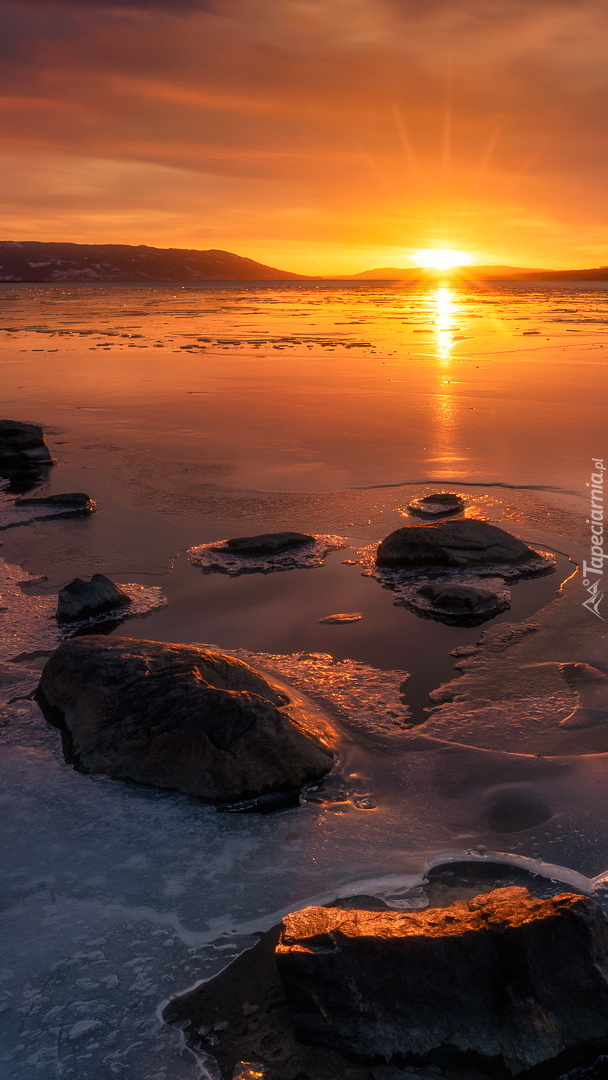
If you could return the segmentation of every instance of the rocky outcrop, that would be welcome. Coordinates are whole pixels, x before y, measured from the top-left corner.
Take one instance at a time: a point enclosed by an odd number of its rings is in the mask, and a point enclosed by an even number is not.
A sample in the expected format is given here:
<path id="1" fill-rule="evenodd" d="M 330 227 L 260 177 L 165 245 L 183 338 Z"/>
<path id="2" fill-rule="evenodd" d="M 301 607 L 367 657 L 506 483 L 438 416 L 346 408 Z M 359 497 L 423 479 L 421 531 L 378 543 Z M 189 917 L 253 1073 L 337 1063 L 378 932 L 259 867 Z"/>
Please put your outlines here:
<path id="1" fill-rule="evenodd" d="M 382 541 L 377 550 L 376 563 L 378 567 L 391 568 L 423 568 L 437 566 L 465 568 L 494 564 L 524 564 L 528 561 L 538 560 L 538 554 L 520 540 L 496 526 L 474 519 L 466 519 L 434 524 L 405 527 L 395 530 Z"/>
<path id="2" fill-rule="evenodd" d="M 314 536 L 303 533 L 289 531 L 228 539 L 214 550 L 223 551 L 228 551 L 241 554 L 275 554 L 308 544 L 312 544 L 316 541 Z"/>
<path id="3" fill-rule="evenodd" d="M 421 911 L 344 911 L 312 906 L 284 917 L 276 957 L 298 1038 L 308 1043 L 331 1047 L 357 1060 L 389 1063 L 420 1062 L 476 1064 L 487 1063 L 491 1070 L 505 1068 L 512 1076 L 551 1060 L 568 1048 L 593 1040 L 608 1040 L 608 925 L 598 905 L 588 897 L 567 893 L 547 899 L 533 898 L 526 888 L 504 888 L 446 908 Z"/>
<path id="4" fill-rule="evenodd" d="M 61 729 L 65 759 L 85 772 L 100 773 L 161 788 L 173 789 L 216 804 L 296 802 L 302 785 L 325 774 L 332 766 L 332 753 L 324 743 L 323 722 L 308 713 L 249 666 L 230 656 L 193 647 L 115 637 L 85 636 L 62 644 L 44 666 L 36 698 L 47 720 Z"/>
<path id="5" fill-rule="evenodd" d="M 31 469 L 42 469 L 52 464 L 52 459 L 49 451 L 44 441 L 43 431 L 40 425 L 10 420 L 0 420 L 0 470 L 18 472 Z"/>
<path id="6" fill-rule="evenodd" d="M 58 622 L 65 623 L 79 621 L 114 611 L 131 604 L 131 598 L 104 575 L 95 573 L 89 582 L 76 578 L 59 591 L 56 615 Z"/>
<path id="7" fill-rule="evenodd" d="M 465 504 L 462 498 L 455 493 L 437 492 L 412 501 L 407 508 L 410 513 L 417 516 L 434 518 L 451 515 L 462 512 Z"/>

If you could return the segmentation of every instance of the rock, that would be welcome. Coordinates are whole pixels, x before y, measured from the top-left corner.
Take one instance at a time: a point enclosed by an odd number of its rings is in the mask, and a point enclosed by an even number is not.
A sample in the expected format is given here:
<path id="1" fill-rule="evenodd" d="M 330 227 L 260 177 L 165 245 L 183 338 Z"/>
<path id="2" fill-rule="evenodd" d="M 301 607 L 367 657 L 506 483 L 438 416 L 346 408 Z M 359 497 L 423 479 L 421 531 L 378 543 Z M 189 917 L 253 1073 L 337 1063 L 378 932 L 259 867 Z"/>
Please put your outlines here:
<path id="1" fill-rule="evenodd" d="M 61 623 L 78 621 L 109 612 L 131 604 L 131 598 L 121 590 L 108 578 L 101 574 L 95 574 L 88 583 L 77 577 L 59 591 L 56 618 Z"/>
<path id="2" fill-rule="evenodd" d="M 326 616 L 318 620 L 319 623 L 326 624 L 345 624 L 360 621 L 364 616 L 360 613 L 338 613 Z"/>
<path id="3" fill-rule="evenodd" d="M 442 492 L 440 493 L 433 493 L 412 501 L 407 508 L 410 513 L 418 516 L 429 517 L 436 517 L 455 514 L 463 511 L 465 504 L 461 497 L 453 493 Z"/>
<path id="4" fill-rule="evenodd" d="M 577 707 L 560 723 L 563 728 L 578 728 L 591 727 L 608 722 L 608 675 L 596 668 L 584 663 L 566 663 L 559 666 L 560 672 L 566 682 L 578 695 Z"/>
<path id="5" fill-rule="evenodd" d="M 84 772 L 100 773 L 157 787 L 176 790 L 218 804 L 249 802 L 297 802 L 302 785 L 323 775 L 332 767 L 332 754 L 324 743 L 327 733 L 318 717 L 298 706 L 296 695 L 293 702 L 245 663 L 226 655 L 193 647 L 116 637 L 89 636 L 72 639 L 59 647 L 44 666 L 36 697 L 46 719 L 61 730 L 65 759 Z"/>
<path id="6" fill-rule="evenodd" d="M 538 559 L 538 554 L 517 538 L 496 526 L 474 519 L 467 519 L 427 525 L 404 527 L 396 530 L 387 536 L 378 547 L 376 562 L 379 567 L 409 568 L 435 566 L 469 567 L 494 563 L 519 564 Z"/>
<path id="7" fill-rule="evenodd" d="M 276 957 L 298 1038 L 307 1043 L 331 1047 L 358 1061 L 397 1063 L 417 1062 L 485 1064 L 498 1073 L 504 1067 L 513 1076 L 593 1039 L 608 1042 L 608 925 L 598 905 L 590 897 L 566 893 L 547 899 L 533 898 L 526 888 L 513 887 L 496 890 L 447 908 L 410 912 L 343 911 L 313 906 L 284 917 Z"/>
<path id="8" fill-rule="evenodd" d="M 87 493 L 77 492 L 75 493 L 61 493 L 53 495 L 30 497 L 22 497 L 15 499 L 15 505 L 25 507 L 34 506 L 47 506 L 61 508 L 65 508 L 68 510 L 87 512 L 95 511 L 96 503 Z"/>
<path id="9" fill-rule="evenodd" d="M 248 537 L 240 537 L 226 540 L 217 550 L 227 550 L 244 554 L 273 554 L 315 542 L 315 536 L 298 532 L 281 532 L 277 533 L 264 534 Z"/>
<path id="10" fill-rule="evenodd" d="M 40 425 L 9 420 L 0 420 L 0 467 L 5 470 L 20 471 L 26 469 L 37 469 L 52 464 L 52 459 L 48 448 L 44 442 L 43 431 Z"/>
<path id="11" fill-rule="evenodd" d="M 453 584 L 424 585 L 417 591 L 417 595 L 431 603 L 418 606 L 414 597 L 411 605 L 418 613 L 428 615 L 440 621 L 453 625 L 476 625 L 508 609 L 510 605 L 508 600 L 491 590 L 469 585 Z"/>

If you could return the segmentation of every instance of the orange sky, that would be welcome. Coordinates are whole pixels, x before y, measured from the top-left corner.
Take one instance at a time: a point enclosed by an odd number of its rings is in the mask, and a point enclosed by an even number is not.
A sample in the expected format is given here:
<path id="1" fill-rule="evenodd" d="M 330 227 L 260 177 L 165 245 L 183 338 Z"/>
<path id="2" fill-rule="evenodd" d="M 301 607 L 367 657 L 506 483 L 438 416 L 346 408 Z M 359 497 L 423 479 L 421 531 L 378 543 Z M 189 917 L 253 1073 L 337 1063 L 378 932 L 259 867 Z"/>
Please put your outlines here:
<path id="1" fill-rule="evenodd" d="M 2 159 L 0 163 L 0 239 L 66 240 L 225 249 L 286 269 L 315 274 L 410 265 L 415 248 L 452 247 L 473 253 L 476 261 L 563 268 L 608 264 L 608 4 L 601 0 L 243 0 L 0 0 Z"/>

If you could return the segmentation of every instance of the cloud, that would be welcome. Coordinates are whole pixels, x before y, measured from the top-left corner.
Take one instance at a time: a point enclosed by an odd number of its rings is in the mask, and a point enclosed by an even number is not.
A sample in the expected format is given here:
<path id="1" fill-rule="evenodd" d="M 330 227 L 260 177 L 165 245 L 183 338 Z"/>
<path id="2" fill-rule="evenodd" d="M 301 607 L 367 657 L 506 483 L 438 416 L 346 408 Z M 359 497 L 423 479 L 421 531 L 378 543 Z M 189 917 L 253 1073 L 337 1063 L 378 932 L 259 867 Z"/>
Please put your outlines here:
<path id="1" fill-rule="evenodd" d="M 603 0 L 539 0 L 533 5 L 521 0 L 374 0 L 61 0 L 0 0 L 3 25 L 0 72 L 0 125 L 6 148 L 29 168 L 36 156 L 111 163 L 95 196 L 108 221 L 120 208 L 121 183 L 130 208 L 133 174 L 144 180 L 148 166 L 156 224 L 160 219 L 163 169 L 179 173 L 184 229 L 192 218 L 196 187 L 212 195 L 215 221 L 254 221 L 284 239 L 301 228 L 362 243 L 375 229 L 382 238 L 408 230 L 418 214 L 423 231 L 434 218 L 443 232 L 462 230 L 467 212 L 483 210 L 485 231 L 494 212 L 494 236 L 504 235 L 504 215 L 521 206 L 517 220 L 540 220 L 545 206 L 552 221 L 575 222 L 581 230 L 608 215 L 604 170 L 608 154 L 608 11 Z M 178 211 L 169 183 L 165 194 L 167 222 L 174 225 Z"/>

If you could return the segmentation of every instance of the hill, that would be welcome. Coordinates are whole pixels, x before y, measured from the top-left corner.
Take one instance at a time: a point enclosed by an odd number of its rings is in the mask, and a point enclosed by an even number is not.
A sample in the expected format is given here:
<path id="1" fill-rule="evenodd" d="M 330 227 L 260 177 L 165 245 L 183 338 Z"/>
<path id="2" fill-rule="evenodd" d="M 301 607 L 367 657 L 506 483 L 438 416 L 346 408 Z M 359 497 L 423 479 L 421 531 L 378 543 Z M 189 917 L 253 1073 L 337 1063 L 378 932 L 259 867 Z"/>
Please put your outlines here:
<path id="1" fill-rule="evenodd" d="M 98 245 L 30 241 L 18 242 L 0 242 L 0 282 L 86 281 L 149 282 L 157 281 L 300 280 L 304 276 L 263 265 L 253 260 L 220 250 L 160 249 L 156 247 L 106 244 Z"/>
<path id="2" fill-rule="evenodd" d="M 478 264 L 452 268 L 449 272 L 435 270 L 430 268 L 379 268 L 348 276 L 349 280 L 403 281 L 412 282 L 436 281 L 438 277 L 447 277 L 451 280 L 463 279 L 468 282 L 493 280 L 530 282 L 535 281 L 608 281 L 608 266 L 596 268 L 573 270 L 553 270 L 525 268 L 497 265 L 482 266 Z"/>

